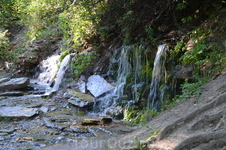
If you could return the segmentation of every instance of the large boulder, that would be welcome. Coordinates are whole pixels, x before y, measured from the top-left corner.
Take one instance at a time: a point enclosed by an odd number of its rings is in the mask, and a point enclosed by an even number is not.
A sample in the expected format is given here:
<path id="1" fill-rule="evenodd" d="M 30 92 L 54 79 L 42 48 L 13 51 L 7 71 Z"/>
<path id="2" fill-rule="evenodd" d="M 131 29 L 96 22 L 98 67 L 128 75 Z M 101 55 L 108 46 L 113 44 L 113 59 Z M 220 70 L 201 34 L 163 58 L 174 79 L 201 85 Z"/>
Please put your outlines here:
<path id="1" fill-rule="evenodd" d="M 91 93 L 94 97 L 98 97 L 107 92 L 115 88 L 102 77 L 98 75 L 93 75 L 88 78 L 87 88 Z"/>
<path id="2" fill-rule="evenodd" d="M 7 91 L 11 90 L 20 89 L 26 87 L 29 83 L 29 78 L 25 77 L 20 77 L 22 78 L 14 78 L 9 80 L 5 80 L 5 82 L 0 83 L 0 91 Z"/>

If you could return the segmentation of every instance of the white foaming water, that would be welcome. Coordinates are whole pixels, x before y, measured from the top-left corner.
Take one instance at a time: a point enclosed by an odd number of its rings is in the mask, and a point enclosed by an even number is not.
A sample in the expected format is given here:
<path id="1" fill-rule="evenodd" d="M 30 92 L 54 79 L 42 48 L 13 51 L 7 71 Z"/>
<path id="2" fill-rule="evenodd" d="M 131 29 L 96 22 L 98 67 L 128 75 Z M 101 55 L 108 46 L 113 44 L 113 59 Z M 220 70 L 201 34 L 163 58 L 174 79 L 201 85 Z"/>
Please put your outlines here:
<path id="1" fill-rule="evenodd" d="M 38 76 L 36 78 L 37 81 L 40 82 L 50 84 L 54 81 L 55 76 L 58 69 L 57 65 L 59 62 L 59 57 L 61 56 L 57 55 L 53 55 L 47 58 L 47 59 L 42 61 L 38 66 L 39 72 Z"/>
<path id="2" fill-rule="evenodd" d="M 99 100 L 101 104 L 99 105 L 101 110 L 107 108 L 115 108 L 118 101 L 120 97 L 126 96 L 125 93 L 124 88 L 125 90 L 125 86 L 127 83 L 128 77 L 130 74 L 133 79 L 129 79 L 134 83 L 131 88 L 131 92 L 132 98 L 133 100 L 137 100 L 138 89 L 142 82 L 140 78 L 140 73 L 142 68 L 141 59 L 141 54 L 140 56 L 142 46 L 136 47 L 138 46 L 124 46 L 115 52 L 110 61 L 111 61 L 110 67 L 109 74 L 113 74 L 112 75 L 115 79 L 110 82 L 114 82 L 115 88 L 109 93 L 105 96 L 104 97 L 97 99 Z M 116 67 L 115 69 L 115 64 L 117 64 Z"/>
<path id="3" fill-rule="evenodd" d="M 63 78 L 66 70 L 68 67 L 69 62 L 71 58 L 71 56 L 76 55 L 73 53 L 71 54 L 70 54 L 64 57 L 64 58 L 61 63 L 60 67 L 57 74 L 57 78 L 56 78 L 54 86 L 51 91 L 57 91 L 59 88 Z"/>
<path id="4" fill-rule="evenodd" d="M 161 95 L 161 90 L 160 88 L 163 82 L 161 81 L 165 78 L 163 78 L 165 75 L 165 68 L 166 52 L 167 48 L 166 44 L 163 44 L 158 46 L 158 50 L 155 58 L 153 71 L 152 72 L 152 79 L 151 83 L 149 96 L 148 99 L 148 107 L 150 107 L 150 109 L 154 109 L 156 110 L 160 109 L 158 107 L 161 105 L 162 101 Z"/>

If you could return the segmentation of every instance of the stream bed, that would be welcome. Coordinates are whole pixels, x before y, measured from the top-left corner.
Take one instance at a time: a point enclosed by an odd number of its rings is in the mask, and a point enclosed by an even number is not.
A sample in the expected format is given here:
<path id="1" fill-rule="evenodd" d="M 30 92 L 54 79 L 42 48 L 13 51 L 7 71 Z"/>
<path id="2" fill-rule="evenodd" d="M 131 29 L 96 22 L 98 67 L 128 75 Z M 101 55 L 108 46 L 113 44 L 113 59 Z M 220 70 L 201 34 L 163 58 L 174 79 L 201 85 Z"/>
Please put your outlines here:
<path id="1" fill-rule="evenodd" d="M 24 116 L 10 117 L 0 117 L 0 146 L 2 150 L 7 150 L 42 149 L 42 148 L 57 144 L 73 142 L 77 142 L 91 139 L 102 138 L 106 139 L 115 136 L 121 135 L 132 131 L 134 129 L 126 125 L 121 121 L 113 120 L 111 124 L 105 125 L 98 123 L 94 125 L 90 124 L 86 125 L 82 125 L 83 120 L 99 120 L 104 117 L 97 113 L 92 113 L 88 112 L 87 108 L 79 108 L 72 105 L 67 102 L 62 96 L 63 91 L 58 91 L 56 95 L 51 98 L 42 95 L 32 94 L 33 93 L 38 93 L 43 90 L 40 89 L 41 85 L 34 85 L 37 87 L 35 91 L 24 91 L 24 96 L 0 96 L 0 108 L 10 108 L 14 109 L 19 107 L 22 108 L 27 108 L 22 111 L 36 110 L 35 111 L 34 115 L 28 117 Z M 12 114 L 15 113 L 19 113 L 12 110 Z"/>

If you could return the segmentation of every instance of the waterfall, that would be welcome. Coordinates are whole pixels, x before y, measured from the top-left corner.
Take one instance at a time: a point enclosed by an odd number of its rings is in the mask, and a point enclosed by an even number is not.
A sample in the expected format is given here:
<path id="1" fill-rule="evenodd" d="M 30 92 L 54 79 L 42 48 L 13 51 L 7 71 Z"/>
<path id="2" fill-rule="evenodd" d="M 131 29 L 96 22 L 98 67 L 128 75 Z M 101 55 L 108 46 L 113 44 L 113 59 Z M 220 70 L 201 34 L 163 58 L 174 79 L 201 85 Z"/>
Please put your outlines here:
<path id="1" fill-rule="evenodd" d="M 41 62 L 36 69 L 37 70 L 36 73 L 31 81 L 31 83 L 35 83 L 38 87 L 40 84 L 40 86 L 45 88 L 45 95 L 49 95 L 50 93 L 58 90 L 62 83 L 63 82 L 65 81 L 65 71 L 67 71 L 69 67 L 69 64 L 71 57 L 75 55 L 74 53 L 70 54 L 67 54 L 69 55 L 65 56 L 61 63 L 59 70 L 58 67 L 60 55 L 53 55 L 49 57 L 45 60 L 41 61 Z M 55 78 L 55 83 L 53 88 L 50 87 L 53 82 L 54 84 L 54 80 Z M 68 74 L 67 75 L 67 79 L 70 78 Z M 43 88 L 40 88 L 40 90 L 43 90 Z M 69 73 L 70 75 L 73 73 Z"/>
<path id="2" fill-rule="evenodd" d="M 158 50 L 154 61 L 154 65 L 152 73 L 152 78 L 150 88 L 150 93 L 148 97 L 148 106 L 150 109 L 159 110 L 159 108 L 161 105 L 163 101 L 163 99 L 162 95 L 164 95 L 161 90 L 161 87 L 163 83 L 164 85 L 165 73 L 165 66 L 166 54 L 167 46 L 164 44 L 158 46 Z"/>
<path id="3" fill-rule="evenodd" d="M 58 69 L 57 65 L 59 62 L 59 57 L 61 56 L 57 55 L 53 55 L 49 57 L 45 60 L 41 61 L 37 68 L 36 75 L 33 77 L 36 79 L 36 83 L 38 80 L 38 82 L 51 84 L 52 83 L 54 79 Z"/>
<path id="4" fill-rule="evenodd" d="M 54 86 L 51 90 L 52 91 L 57 91 L 59 89 L 60 85 L 62 82 L 62 80 L 65 74 L 65 72 L 68 68 L 68 65 L 71 58 L 71 56 L 76 55 L 73 53 L 71 54 L 67 54 L 69 55 L 65 56 L 61 63 L 60 67 L 57 74 L 57 78 L 56 78 Z"/>
<path id="5" fill-rule="evenodd" d="M 138 101 L 140 97 L 141 92 L 140 91 L 143 84 L 147 81 L 146 77 L 147 77 L 144 73 L 142 76 L 142 66 L 146 66 L 146 60 L 141 57 L 145 57 L 145 50 L 143 46 L 139 46 L 124 46 L 114 52 L 113 56 L 111 58 L 110 62 L 109 71 L 108 73 L 110 78 L 109 81 L 114 83 L 115 87 L 113 91 L 102 98 L 99 98 L 98 101 L 100 101 L 99 107 L 103 109 L 111 107 L 112 108 L 116 107 L 117 103 L 121 103 L 123 101 Z"/>

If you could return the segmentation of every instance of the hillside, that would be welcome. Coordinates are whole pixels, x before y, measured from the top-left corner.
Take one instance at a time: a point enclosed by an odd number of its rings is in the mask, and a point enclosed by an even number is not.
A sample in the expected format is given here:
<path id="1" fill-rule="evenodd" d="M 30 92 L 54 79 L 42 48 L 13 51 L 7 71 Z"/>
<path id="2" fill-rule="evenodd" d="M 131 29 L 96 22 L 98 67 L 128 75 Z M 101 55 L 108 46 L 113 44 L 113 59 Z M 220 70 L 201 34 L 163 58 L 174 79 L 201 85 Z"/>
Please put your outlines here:
<path id="1" fill-rule="evenodd" d="M 54 0 L 50 1 L 42 0 L 4 0 L 0 9 L 1 24 L 0 33 L 0 79 L 6 80 L 22 77 L 35 82 L 29 82 L 28 87 L 19 90 L 25 97 L 20 97 L 20 102 L 16 102 L 16 98 L 9 96 L 0 96 L 0 103 L 2 108 L 18 105 L 36 110 L 37 116 L 17 121 L 0 116 L 0 124 L 4 125 L 0 132 L 14 128 L 12 133 L 0 135 L 0 144 L 8 143 L 8 147 L 17 147 L 17 144 L 29 148 L 28 140 L 21 140 L 22 136 L 26 137 L 32 133 L 31 147 L 49 150 L 66 149 L 97 149 L 132 149 L 175 150 L 196 149 L 226 149 L 226 123 L 225 109 L 226 105 L 226 33 L 226 2 L 222 0 L 209 0 L 205 1 L 189 0 L 178 0 L 164 1 L 152 0 L 148 1 L 142 0 L 123 0 L 119 1 L 111 0 L 69 0 Z M 94 118 L 103 115 L 113 118 L 113 123 L 107 126 L 81 126 L 82 119 L 87 119 L 94 112 Z M 92 93 L 88 86 L 89 79 L 93 76 L 97 76 L 113 90 L 98 94 Z M 72 103 L 70 90 L 83 93 L 92 99 L 84 108 Z M 63 73 L 60 82 L 56 82 L 58 77 L 57 71 L 62 66 Z M 44 131 L 48 133 L 49 143 L 44 137 L 35 137 L 36 133 L 43 136 Z M 57 89 L 47 94 L 48 88 L 53 88 L 55 83 L 59 84 Z M 43 95 L 31 99 L 26 97 L 35 96 L 34 91 Z M 19 91 L 7 91 L 3 89 L 0 94 L 11 93 Z M 164 53 L 158 54 L 159 47 L 163 47 Z M 160 65 L 155 65 L 155 58 L 159 58 Z M 94 92 L 99 90 L 103 85 L 96 86 Z M 32 129 L 37 122 L 38 126 L 36 131 Z M 159 68 L 160 72 L 154 73 L 155 68 Z M 68 64 L 62 65 L 66 57 Z M 56 69 L 53 74 L 50 69 Z M 43 88 L 43 83 L 49 85 Z M 80 117 L 78 113 L 85 113 Z M 54 126 L 48 124 L 53 121 Z M 41 110 L 44 106 L 47 111 Z M 79 103 L 85 102 L 79 99 Z M 152 87 L 155 82 L 157 86 Z M 39 86 L 39 81 L 43 82 Z M 82 91 L 79 86 L 83 86 Z"/>

